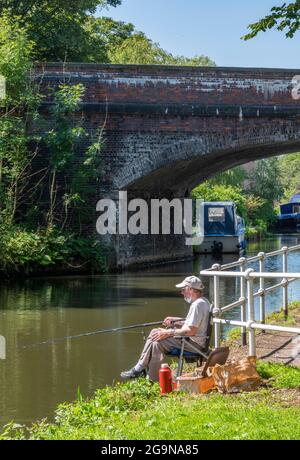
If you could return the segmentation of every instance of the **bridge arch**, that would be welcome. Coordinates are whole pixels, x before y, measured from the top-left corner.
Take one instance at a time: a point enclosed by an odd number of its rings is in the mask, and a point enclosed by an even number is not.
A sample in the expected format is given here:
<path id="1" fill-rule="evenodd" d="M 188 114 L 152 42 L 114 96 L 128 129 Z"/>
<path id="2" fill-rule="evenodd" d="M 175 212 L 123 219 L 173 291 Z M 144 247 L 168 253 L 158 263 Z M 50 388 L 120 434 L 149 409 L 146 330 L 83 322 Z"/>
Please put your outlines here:
<path id="1" fill-rule="evenodd" d="M 300 151 L 300 104 L 293 86 L 294 77 L 300 74 L 299 69 L 267 69 L 247 68 L 109 65 L 70 63 L 48 63 L 36 66 L 36 74 L 41 76 L 41 86 L 49 96 L 45 102 L 47 109 L 51 103 L 49 88 L 56 87 L 62 81 L 85 85 L 85 95 L 81 105 L 86 129 L 93 132 L 101 126 L 105 135 L 105 145 L 102 154 L 103 169 L 99 189 L 95 191 L 95 201 L 102 197 L 112 195 L 121 190 L 128 190 L 132 196 L 145 197 L 185 197 L 192 188 L 216 173 L 244 163 L 276 155 Z M 142 236 L 133 241 L 127 236 L 118 240 L 116 252 L 117 265 L 129 265 L 133 262 L 140 263 L 181 258 L 191 254 L 179 238 L 168 239 Z"/>
<path id="2" fill-rule="evenodd" d="M 265 126 L 261 122 L 261 126 L 242 130 L 236 129 L 223 133 L 205 134 L 179 135 L 177 139 L 172 138 L 168 145 L 162 145 L 161 136 L 153 135 L 150 141 L 148 133 L 146 139 L 140 138 L 140 147 L 142 152 L 147 141 L 153 146 L 147 157 L 147 161 L 143 161 L 137 165 L 135 162 L 130 162 L 118 170 L 111 185 L 114 190 L 126 190 L 137 193 L 139 192 L 158 193 L 163 195 L 164 191 L 173 192 L 175 196 L 181 197 L 205 180 L 218 173 L 249 162 L 278 155 L 287 154 L 300 151 L 300 123 L 292 124 L 288 122 L 284 125 L 281 121 L 275 124 Z M 139 147 L 136 143 L 135 152 L 139 151 Z"/>

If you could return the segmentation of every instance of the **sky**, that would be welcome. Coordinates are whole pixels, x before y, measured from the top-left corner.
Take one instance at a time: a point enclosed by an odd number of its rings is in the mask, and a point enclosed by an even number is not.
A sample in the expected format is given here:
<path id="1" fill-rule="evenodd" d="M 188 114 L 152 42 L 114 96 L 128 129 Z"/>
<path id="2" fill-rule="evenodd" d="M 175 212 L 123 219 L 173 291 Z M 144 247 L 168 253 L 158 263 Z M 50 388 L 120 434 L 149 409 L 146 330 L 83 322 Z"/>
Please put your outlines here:
<path id="1" fill-rule="evenodd" d="M 114 19 L 133 23 L 138 31 L 143 31 L 152 40 L 159 43 L 161 47 L 170 52 L 191 57 L 197 54 L 203 54 L 211 58 L 219 66 L 242 67 L 266 67 L 300 69 L 300 32 L 297 32 L 293 39 L 285 39 L 285 34 L 277 31 L 268 31 L 251 40 L 246 42 L 239 38 L 247 32 L 247 25 L 258 20 L 268 13 L 272 6 L 281 6 L 285 0 L 210 0 L 122 0 L 122 5 L 116 8 L 112 8 L 102 11 L 102 16 L 108 16 Z"/>

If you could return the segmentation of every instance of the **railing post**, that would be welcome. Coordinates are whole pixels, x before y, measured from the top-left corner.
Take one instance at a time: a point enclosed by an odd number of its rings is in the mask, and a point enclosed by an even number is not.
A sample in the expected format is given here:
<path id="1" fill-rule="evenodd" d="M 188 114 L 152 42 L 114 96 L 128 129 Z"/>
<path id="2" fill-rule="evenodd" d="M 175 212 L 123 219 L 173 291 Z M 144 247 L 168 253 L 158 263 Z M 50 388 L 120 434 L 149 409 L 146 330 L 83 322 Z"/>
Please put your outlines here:
<path id="1" fill-rule="evenodd" d="M 218 276 L 214 276 L 214 303 L 213 316 L 217 318 L 220 318 L 222 313 L 220 307 L 220 277 Z M 214 323 L 214 332 L 215 348 L 219 348 L 220 347 L 221 335 L 221 324 L 219 323 Z M 221 266 L 218 264 L 214 264 L 212 267 L 213 271 L 217 271 L 221 270 Z"/>
<path id="2" fill-rule="evenodd" d="M 284 277 L 282 281 L 283 285 L 283 305 L 284 317 L 286 321 L 288 317 L 288 279 Z M 283 273 L 287 273 L 288 271 L 288 247 L 284 246 L 283 248 L 282 246 L 283 256 Z"/>
<path id="3" fill-rule="evenodd" d="M 242 275 L 240 278 L 240 301 L 243 301 L 243 304 L 241 306 L 241 322 L 246 322 L 246 283 L 245 279 Z M 241 327 L 241 345 L 244 346 L 247 344 L 247 340 L 246 327 Z M 239 259 L 240 264 L 241 262 L 240 271 L 244 272 L 246 268 L 247 261 L 245 257 L 243 257 Z"/>
<path id="4" fill-rule="evenodd" d="M 247 281 L 247 286 L 248 308 L 248 318 L 247 325 L 249 340 L 249 356 L 254 357 L 256 356 L 255 334 L 255 330 L 251 327 L 251 324 L 255 321 L 254 306 L 254 292 L 253 288 L 254 282 L 253 278 L 251 278 L 250 274 L 255 271 L 252 269 L 247 269 L 245 273 L 245 277 Z"/>
<path id="5" fill-rule="evenodd" d="M 260 277 L 260 285 L 258 293 L 259 293 L 260 299 L 260 321 L 263 325 L 265 322 L 265 289 L 264 278 Z M 265 262 L 265 252 L 261 252 L 257 255 L 260 257 L 259 264 L 259 269 L 260 273 L 264 272 Z M 266 331 L 261 331 L 264 332 Z"/>

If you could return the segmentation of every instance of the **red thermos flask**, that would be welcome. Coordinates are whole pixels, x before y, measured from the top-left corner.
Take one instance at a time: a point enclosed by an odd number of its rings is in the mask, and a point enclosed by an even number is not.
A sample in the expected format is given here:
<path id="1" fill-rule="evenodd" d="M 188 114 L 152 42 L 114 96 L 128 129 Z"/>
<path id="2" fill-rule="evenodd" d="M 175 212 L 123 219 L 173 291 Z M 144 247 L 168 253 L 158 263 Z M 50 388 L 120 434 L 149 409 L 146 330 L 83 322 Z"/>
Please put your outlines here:
<path id="1" fill-rule="evenodd" d="M 171 370 L 168 364 L 162 364 L 160 369 L 159 371 L 159 375 L 160 393 L 161 395 L 172 392 L 172 375 Z"/>

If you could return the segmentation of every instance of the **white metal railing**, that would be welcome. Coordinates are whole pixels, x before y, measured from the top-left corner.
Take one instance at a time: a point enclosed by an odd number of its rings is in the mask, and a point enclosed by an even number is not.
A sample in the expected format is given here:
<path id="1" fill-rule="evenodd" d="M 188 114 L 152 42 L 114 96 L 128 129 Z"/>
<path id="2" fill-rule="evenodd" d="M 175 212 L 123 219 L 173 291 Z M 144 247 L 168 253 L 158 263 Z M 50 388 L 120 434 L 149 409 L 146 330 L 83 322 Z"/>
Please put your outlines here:
<path id="1" fill-rule="evenodd" d="M 294 273 L 288 273 L 288 254 L 292 252 L 300 250 L 300 245 L 290 247 L 285 246 L 278 250 L 268 253 L 260 252 L 257 256 L 246 258 L 242 256 L 238 261 L 223 265 L 215 264 L 209 269 L 200 271 L 200 275 L 214 277 L 214 304 L 213 315 L 215 342 L 215 347 L 219 347 L 221 339 L 221 325 L 224 324 L 236 326 L 240 326 L 242 335 L 242 345 L 247 345 L 246 336 L 248 330 L 249 342 L 249 356 L 256 356 L 255 329 L 291 332 L 291 333 L 300 334 L 300 328 L 272 325 L 265 324 L 265 301 L 266 295 L 278 288 L 282 288 L 284 317 L 286 321 L 288 314 L 288 287 L 290 283 L 300 279 L 300 272 Z M 221 307 L 220 302 L 220 277 L 232 277 L 240 279 L 240 298 L 228 305 Z M 282 255 L 282 272 L 265 272 L 265 259 L 280 255 Z M 222 318 L 222 314 L 240 306 L 240 321 L 228 320 Z M 255 322 L 254 301 L 254 297 L 259 297 L 259 322 Z M 282 278 L 281 282 L 266 288 L 264 280 L 268 278 L 270 279 L 277 278 Z M 259 261 L 259 271 L 257 272 L 252 268 L 248 268 L 248 264 Z M 254 292 L 254 280 L 259 278 L 259 287 L 258 291 Z M 240 267 L 240 271 L 227 271 L 227 270 Z"/>

